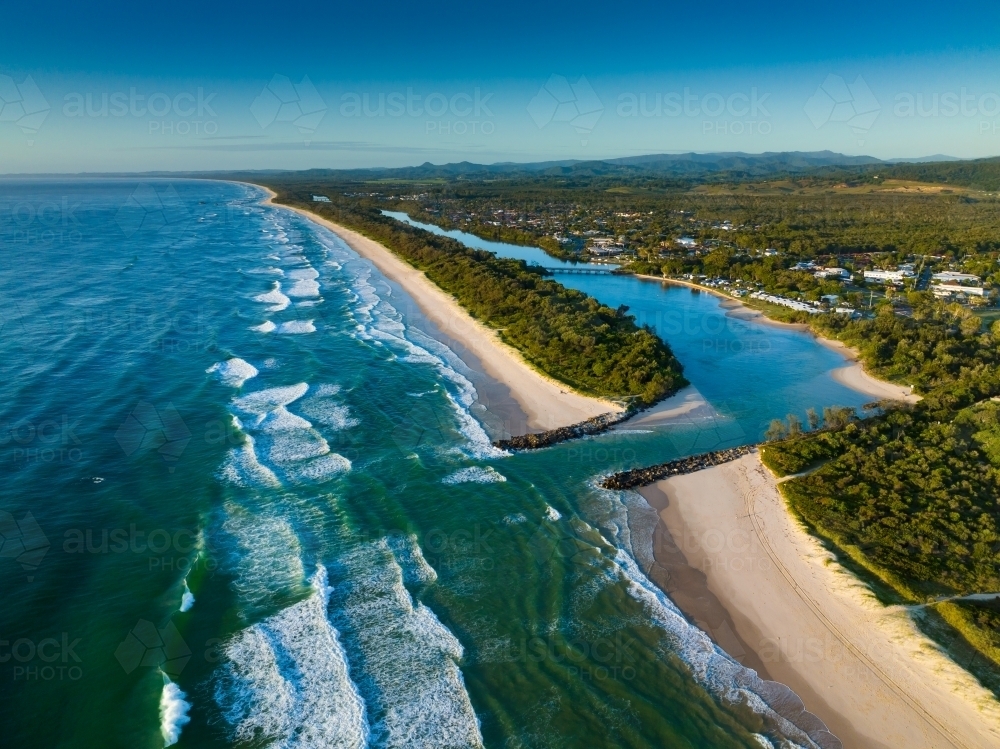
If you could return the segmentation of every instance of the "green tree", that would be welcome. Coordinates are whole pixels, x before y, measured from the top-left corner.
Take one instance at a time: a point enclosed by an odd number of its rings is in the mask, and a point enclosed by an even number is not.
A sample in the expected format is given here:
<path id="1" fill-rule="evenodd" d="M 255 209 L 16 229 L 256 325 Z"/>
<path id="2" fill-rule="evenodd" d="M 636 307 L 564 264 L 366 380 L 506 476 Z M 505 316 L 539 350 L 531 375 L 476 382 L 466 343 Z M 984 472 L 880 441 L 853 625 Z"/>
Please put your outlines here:
<path id="1" fill-rule="evenodd" d="M 811 407 L 806 410 L 807 421 L 810 430 L 814 431 L 818 429 L 822 420 L 814 408 Z"/>
<path id="2" fill-rule="evenodd" d="M 785 439 L 787 435 L 787 428 L 784 422 L 778 418 L 771 421 L 769 426 L 765 433 L 765 440 L 769 442 L 779 441 Z"/>

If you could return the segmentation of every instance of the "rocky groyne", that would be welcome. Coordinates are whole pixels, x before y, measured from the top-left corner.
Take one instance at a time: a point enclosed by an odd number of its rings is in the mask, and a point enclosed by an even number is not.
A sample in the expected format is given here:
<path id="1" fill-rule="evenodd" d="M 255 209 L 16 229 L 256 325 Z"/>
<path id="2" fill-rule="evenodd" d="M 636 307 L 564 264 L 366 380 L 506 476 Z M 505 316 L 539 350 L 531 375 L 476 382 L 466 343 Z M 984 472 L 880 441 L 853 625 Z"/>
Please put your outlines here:
<path id="1" fill-rule="evenodd" d="M 613 474 L 607 477 L 601 484 L 604 489 L 623 490 L 647 485 L 668 477 L 690 473 L 735 460 L 757 449 L 756 443 L 728 449 L 700 454 L 644 468 L 638 468 Z"/>
<path id="2" fill-rule="evenodd" d="M 514 436 L 509 439 L 494 441 L 494 446 L 506 450 L 526 450 L 539 449 L 569 440 L 601 433 L 622 422 L 632 417 L 637 413 L 638 409 L 629 409 L 622 412 L 610 412 L 579 423 L 539 433 Z"/>

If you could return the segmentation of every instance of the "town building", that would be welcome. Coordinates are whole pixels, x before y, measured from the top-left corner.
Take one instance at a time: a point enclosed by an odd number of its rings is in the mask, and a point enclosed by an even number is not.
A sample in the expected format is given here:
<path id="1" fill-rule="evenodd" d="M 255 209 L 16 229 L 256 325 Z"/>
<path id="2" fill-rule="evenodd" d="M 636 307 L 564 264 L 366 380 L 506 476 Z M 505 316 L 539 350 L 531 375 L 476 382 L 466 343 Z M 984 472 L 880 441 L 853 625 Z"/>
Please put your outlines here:
<path id="1" fill-rule="evenodd" d="M 969 274 L 949 271 L 932 274 L 932 280 L 944 283 L 968 283 L 979 284 L 981 280 L 979 276 L 973 274 Z"/>
<path id="2" fill-rule="evenodd" d="M 835 267 L 819 268 L 814 274 L 815 277 L 823 279 L 844 280 L 849 280 L 851 277 L 851 273 L 846 269 Z"/>
<path id="3" fill-rule="evenodd" d="M 864 271 L 864 277 L 865 281 L 872 281 L 882 283 L 901 283 L 913 278 L 914 274 L 912 270 L 902 269 L 894 270 L 868 270 Z"/>
<path id="4" fill-rule="evenodd" d="M 750 297 L 775 304 L 788 307 L 794 310 L 801 311 L 811 314 L 821 314 L 823 310 L 806 303 L 783 297 L 773 295 L 762 292 L 753 292 Z"/>
<path id="5" fill-rule="evenodd" d="M 986 291 L 983 287 L 965 286 L 954 284 L 937 284 L 931 286 L 930 289 L 935 295 L 940 297 L 949 296 L 952 294 L 964 294 L 968 296 L 977 296 L 982 297 L 986 296 Z"/>

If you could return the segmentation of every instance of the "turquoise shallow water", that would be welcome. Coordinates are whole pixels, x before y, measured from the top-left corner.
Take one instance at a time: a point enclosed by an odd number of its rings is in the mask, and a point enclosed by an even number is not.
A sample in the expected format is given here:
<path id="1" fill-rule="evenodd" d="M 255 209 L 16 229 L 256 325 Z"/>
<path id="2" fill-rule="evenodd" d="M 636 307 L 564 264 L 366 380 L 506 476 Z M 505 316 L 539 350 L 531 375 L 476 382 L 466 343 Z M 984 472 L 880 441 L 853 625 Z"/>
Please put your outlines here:
<path id="1" fill-rule="evenodd" d="M 693 384 L 714 407 L 710 415 L 661 428 L 628 431 L 512 457 L 490 448 L 474 372 L 412 322 L 406 300 L 332 234 L 283 209 L 259 206 L 260 190 L 224 182 L 0 181 L 0 466 L 0 585 L 0 714 L 5 746 L 411 746 L 569 747 L 758 746 L 796 732 L 767 711 L 752 677 L 688 624 L 644 575 L 655 517 L 636 494 L 601 491 L 594 480 L 607 471 L 759 438 L 770 418 L 809 407 L 865 401 L 828 377 L 841 358 L 800 333 L 731 321 L 712 297 L 625 278 L 560 277 L 611 305 L 625 304 L 669 339 Z"/>

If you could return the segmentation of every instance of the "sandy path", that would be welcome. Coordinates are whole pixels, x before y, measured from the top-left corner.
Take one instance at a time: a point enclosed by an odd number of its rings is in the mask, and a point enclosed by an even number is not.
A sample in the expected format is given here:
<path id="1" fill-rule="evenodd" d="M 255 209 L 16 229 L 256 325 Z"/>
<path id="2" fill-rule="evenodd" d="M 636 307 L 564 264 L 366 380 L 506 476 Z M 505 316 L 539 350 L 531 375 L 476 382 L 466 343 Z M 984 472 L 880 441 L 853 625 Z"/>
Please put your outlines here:
<path id="1" fill-rule="evenodd" d="M 663 481 L 642 491 L 655 506 L 663 507 L 660 516 L 677 546 L 730 615 L 738 640 L 754 652 L 748 664 L 761 663 L 771 678 L 785 684 L 850 747 L 1000 747 L 1000 703 L 917 629 L 903 607 L 883 607 L 854 576 L 843 569 L 790 515 L 771 475 L 753 453 L 731 463 Z"/>
<path id="2" fill-rule="evenodd" d="M 384 246 L 356 232 L 306 210 L 272 203 L 276 195 L 262 185 L 253 185 L 269 192 L 268 203 L 296 212 L 336 233 L 357 253 L 371 262 L 384 275 L 401 286 L 424 314 L 446 337 L 456 340 L 478 358 L 486 373 L 509 388 L 512 396 L 527 416 L 529 428 L 537 430 L 547 430 L 580 422 L 601 414 L 622 409 L 612 402 L 582 395 L 534 370 L 514 348 L 503 342 L 495 332 L 470 316 L 456 301 L 427 278 L 424 273 L 411 266 Z"/>

